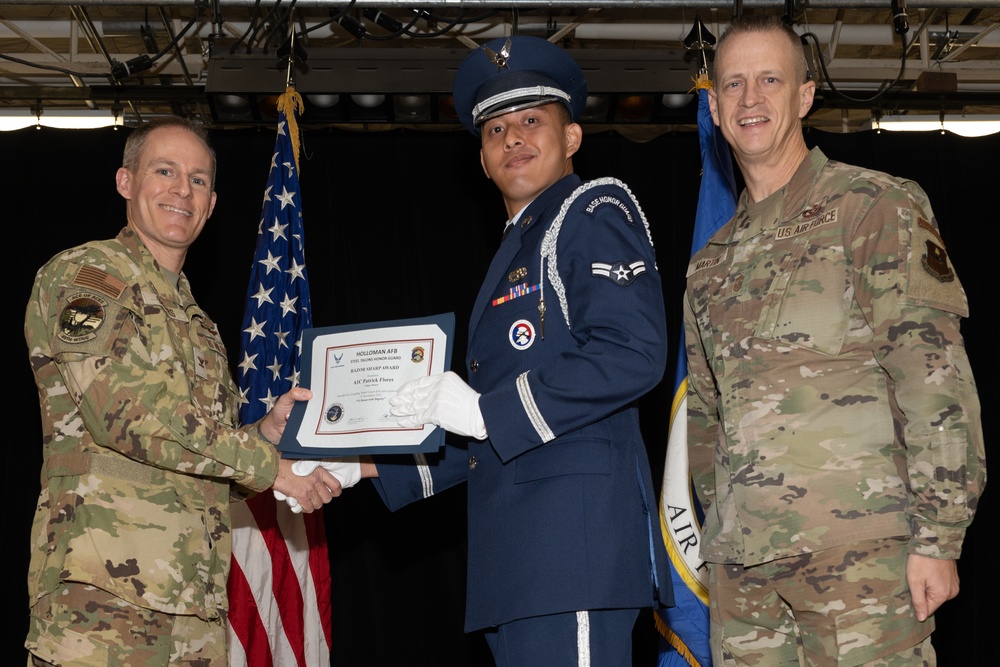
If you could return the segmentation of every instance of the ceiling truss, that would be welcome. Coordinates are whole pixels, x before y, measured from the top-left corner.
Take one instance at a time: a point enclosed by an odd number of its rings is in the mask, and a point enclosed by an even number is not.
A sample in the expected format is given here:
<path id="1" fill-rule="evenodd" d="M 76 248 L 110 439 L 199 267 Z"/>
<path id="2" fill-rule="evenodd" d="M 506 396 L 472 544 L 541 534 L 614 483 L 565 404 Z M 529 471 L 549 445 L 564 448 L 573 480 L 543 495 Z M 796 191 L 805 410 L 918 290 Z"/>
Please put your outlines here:
<path id="1" fill-rule="evenodd" d="M 297 55 L 292 77 L 301 92 L 348 95 L 354 93 L 447 95 L 454 67 L 468 49 L 495 37 L 516 33 L 547 37 L 569 49 L 585 66 L 591 91 L 625 94 L 632 80 L 635 93 L 678 94 L 687 92 L 702 58 L 683 44 L 697 17 L 713 35 L 720 35 L 733 15 L 733 5 L 713 0 L 608 1 L 588 4 L 576 0 L 518 1 L 423 0 L 417 4 L 389 0 L 284 0 L 130 0 L 5 0 L 0 7 L 0 110 L 119 109 L 127 122 L 164 113 L 179 113 L 223 125 L 211 95 L 245 93 L 266 97 L 283 89 L 289 52 Z M 814 0 L 786 5 L 782 2 L 743 0 L 743 11 L 789 13 L 798 32 L 815 35 L 807 49 L 821 85 L 821 102 L 808 121 L 827 130 L 848 131 L 863 127 L 874 112 L 1000 115 L 1000 12 L 996 0 L 922 0 L 909 3 L 904 67 L 902 38 L 895 31 L 888 0 Z M 899 81 L 874 101 L 877 90 L 898 77 Z M 686 118 L 665 121 L 689 129 Z M 333 124 L 356 124 L 343 116 Z M 397 115 L 387 122 L 407 122 Z M 287 36 L 296 33 L 294 49 Z"/>

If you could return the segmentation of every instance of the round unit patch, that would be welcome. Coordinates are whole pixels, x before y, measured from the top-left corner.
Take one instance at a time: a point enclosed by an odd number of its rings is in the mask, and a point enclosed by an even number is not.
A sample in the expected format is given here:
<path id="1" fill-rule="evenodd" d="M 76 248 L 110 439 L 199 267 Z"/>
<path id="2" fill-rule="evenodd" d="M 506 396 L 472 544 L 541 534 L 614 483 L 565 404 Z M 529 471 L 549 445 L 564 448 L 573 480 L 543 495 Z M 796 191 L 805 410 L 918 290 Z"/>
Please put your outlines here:
<path id="1" fill-rule="evenodd" d="M 105 321 L 107 301 L 94 293 L 81 293 L 73 296 L 60 315 L 58 337 L 62 341 L 68 343 L 82 343 L 96 338 L 96 333 Z"/>
<path id="2" fill-rule="evenodd" d="M 511 325 L 508 335 L 508 340 L 513 347 L 518 350 L 526 350 L 533 344 L 535 337 L 535 331 L 533 325 L 530 321 L 522 319 L 515 322 Z"/>
<path id="3" fill-rule="evenodd" d="M 341 420 L 344 414 L 344 409 L 342 405 L 338 403 L 335 403 L 327 408 L 325 416 L 326 421 L 331 424 L 335 424 Z"/>
<path id="4" fill-rule="evenodd" d="M 423 360 L 425 355 L 425 351 L 423 347 L 417 346 L 411 350 L 411 361 L 414 363 L 421 363 Z"/>

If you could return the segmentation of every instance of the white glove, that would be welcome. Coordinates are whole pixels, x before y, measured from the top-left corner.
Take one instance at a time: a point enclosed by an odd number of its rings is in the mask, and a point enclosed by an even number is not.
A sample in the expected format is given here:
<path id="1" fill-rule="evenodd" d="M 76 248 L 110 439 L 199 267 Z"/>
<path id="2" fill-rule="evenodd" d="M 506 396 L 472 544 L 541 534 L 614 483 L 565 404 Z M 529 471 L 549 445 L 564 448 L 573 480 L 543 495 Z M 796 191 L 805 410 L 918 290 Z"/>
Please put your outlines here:
<path id="1" fill-rule="evenodd" d="M 487 437 L 486 427 L 479 405 L 480 394 L 467 385 L 456 373 L 450 372 L 418 378 L 403 385 L 389 401 L 391 414 L 402 418 L 397 421 L 400 426 L 413 428 L 425 424 L 433 424 L 455 434 L 472 437 L 481 440 Z"/>
<path id="2" fill-rule="evenodd" d="M 280 502 L 284 501 L 291 509 L 293 513 L 301 513 L 302 509 L 297 500 L 293 497 L 287 496 L 276 489 L 272 489 L 275 499 Z"/>
<path id="3" fill-rule="evenodd" d="M 321 466 L 333 475 L 340 483 L 343 490 L 355 485 L 361 478 L 361 469 L 359 458 L 355 457 L 345 457 L 335 460 L 296 460 L 292 465 L 293 472 L 300 476 L 309 476 L 316 468 Z M 302 512 L 302 508 L 294 497 L 290 497 L 275 489 L 273 491 L 275 498 L 279 501 L 285 501 L 294 514 Z"/>

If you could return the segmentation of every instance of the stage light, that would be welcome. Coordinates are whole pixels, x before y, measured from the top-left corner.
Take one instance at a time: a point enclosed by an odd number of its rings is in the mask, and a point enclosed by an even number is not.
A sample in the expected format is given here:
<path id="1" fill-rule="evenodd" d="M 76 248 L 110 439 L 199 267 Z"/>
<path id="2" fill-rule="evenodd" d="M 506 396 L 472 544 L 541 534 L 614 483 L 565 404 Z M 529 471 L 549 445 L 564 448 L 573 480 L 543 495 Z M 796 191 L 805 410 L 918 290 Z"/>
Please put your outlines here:
<path id="1" fill-rule="evenodd" d="M 305 96 L 307 101 L 313 105 L 320 108 L 329 108 L 337 105 L 340 100 L 340 96 L 336 94 L 309 94 Z"/>
<path id="2" fill-rule="evenodd" d="M 64 129 L 91 129 L 116 126 L 116 117 L 112 110 L 65 110 L 49 109 L 43 110 L 39 108 L 35 110 L 24 109 L 16 110 L 0 110 L 0 131 L 16 130 L 34 126 L 38 129 L 45 127 Z"/>
<path id="3" fill-rule="evenodd" d="M 891 116 L 885 115 L 876 121 L 872 121 L 866 129 L 894 131 L 945 131 L 965 137 L 977 137 L 1000 133 L 1000 115 L 987 115 L 964 118 L 946 118 L 942 120 L 940 116 L 924 115 L 907 115 Z"/>
<path id="4" fill-rule="evenodd" d="M 661 98 L 661 102 L 665 107 L 673 109 L 680 109 L 691 103 L 695 96 L 689 93 L 664 93 Z"/>
<path id="5" fill-rule="evenodd" d="M 377 107 L 384 103 L 385 99 L 385 95 L 379 94 L 357 94 L 351 95 L 351 99 L 360 107 L 368 109 L 372 109 Z"/>

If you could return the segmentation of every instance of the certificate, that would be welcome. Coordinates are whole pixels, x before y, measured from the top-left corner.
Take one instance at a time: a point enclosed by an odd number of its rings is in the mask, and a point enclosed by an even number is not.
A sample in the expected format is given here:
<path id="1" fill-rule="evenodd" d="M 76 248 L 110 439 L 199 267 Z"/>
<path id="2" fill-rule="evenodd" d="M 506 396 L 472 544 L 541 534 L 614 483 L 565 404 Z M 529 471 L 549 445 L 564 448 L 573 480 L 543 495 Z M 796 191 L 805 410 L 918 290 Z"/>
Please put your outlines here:
<path id="1" fill-rule="evenodd" d="M 444 431 L 432 425 L 401 427 L 390 413 L 389 399 L 408 381 L 446 371 L 450 367 L 455 314 L 448 313 L 432 317 L 310 329 L 303 331 L 301 370 L 301 385 L 312 389 L 313 399 L 294 405 L 279 446 L 285 458 L 324 458 L 349 455 L 426 452 L 438 450 L 444 443 Z"/>

